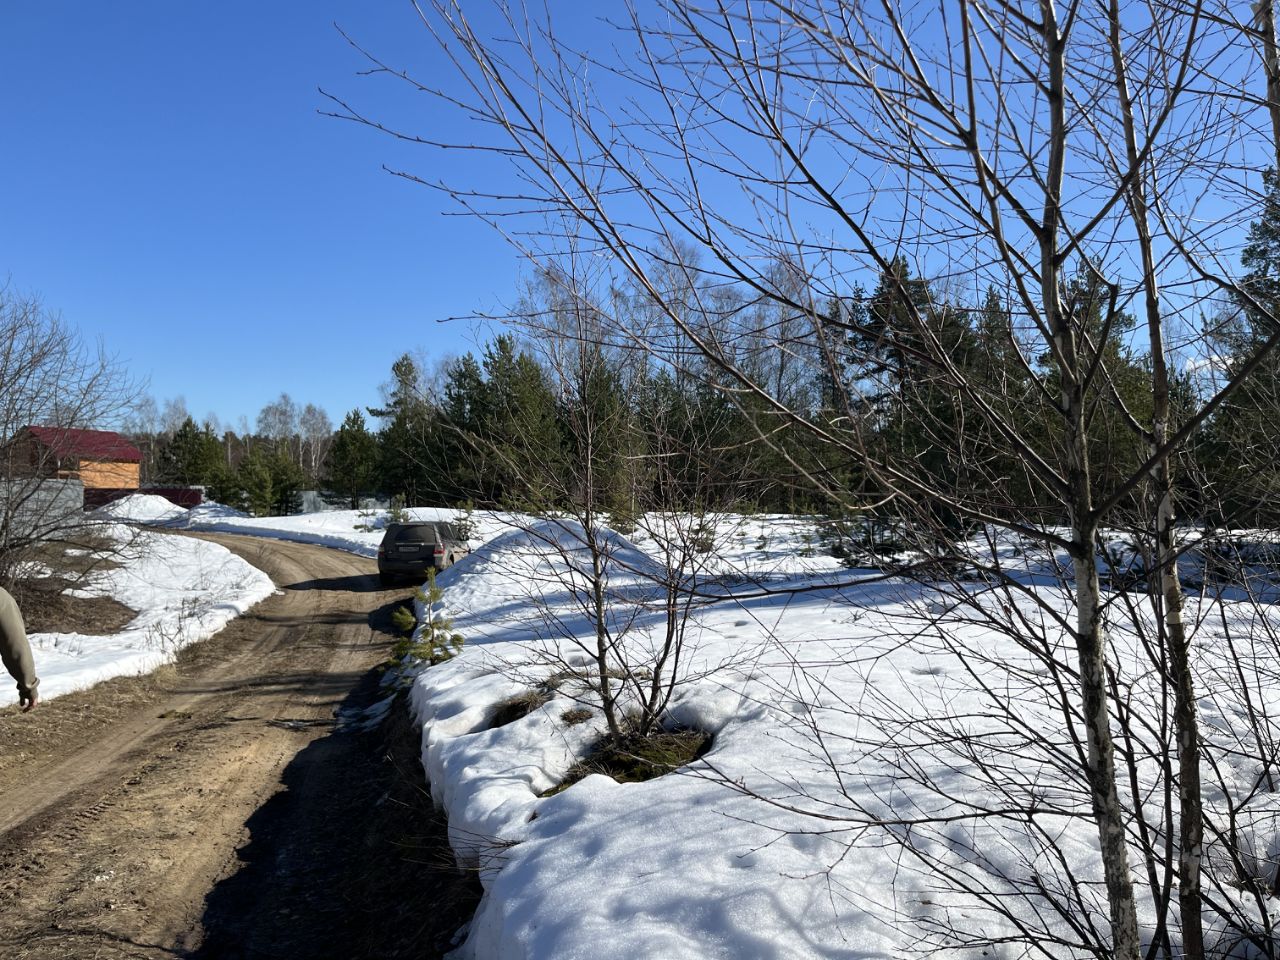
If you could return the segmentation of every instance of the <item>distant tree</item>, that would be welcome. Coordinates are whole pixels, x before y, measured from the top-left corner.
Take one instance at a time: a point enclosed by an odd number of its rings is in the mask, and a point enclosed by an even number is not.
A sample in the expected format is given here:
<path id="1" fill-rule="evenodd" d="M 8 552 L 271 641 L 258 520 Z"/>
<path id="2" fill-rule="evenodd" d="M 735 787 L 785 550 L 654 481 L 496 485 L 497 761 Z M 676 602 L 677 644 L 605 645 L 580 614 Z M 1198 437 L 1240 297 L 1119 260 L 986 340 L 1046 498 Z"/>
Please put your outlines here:
<path id="1" fill-rule="evenodd" d="M 162 482 L 186 485 L 205 485 L 222 463 L 222 450 L 220 441 L 210 429 L 198 427 L 189 415 L 175 433 L 161 444 L 157 458 L 156 477 Z"/>
<path id="2" fill-rule="evenodd" d="M 316 479 L 321 475 L 323 464 L 333 437 L 333 425 L 324 409 L 308 402 L 304 407 L 299 417 L 299 427 L 301 432 L 304 466 L 309 478 Z"/>
<path id="3" fill-rule="evenodd" d="M 259 413 L 257 419 L 257 433 L 277 443 L 288 441 L 298 432 L 298 414 L 296 405 L 288 393 L 282 393 L 277 399 L 265 405 Z"/>
<path id="4" fill-rule="evenodd" d="M 40 300 L 0 285 L 0 584 L 11 584 L 18 566 L 44 541 L 78 542 L 87 535 L 86 518 L 77 500 L 69 510 L 66 501 L 55 498 L 56 454 L 14 440 L 24 427 L 115 428 L 134 410 L 139 391 L 122 367 L 100 346 L 86 346 L 75 329 L 44 307 Z"/>
<path id="5" fill-rule="evenodd" d="M 360 495 L 376 488 L 379 457 L 378 443 L 376 437 L 368 431 L 364 417 L 358 409 L 349 412 L 333 439 L 327 460 L 327 485 L 344 495 L 353 509 L 359 507 Z"/>
<path id="6" fill-rule="evenodd" d="M 486 348 L 482 364 L 485 377 L 479 400 L 476 428 L 486 439 L 485 449 L 491 452 L 482 482 L 487 482 L 487 499 L 492 503 L 520 504 L 531 495 L 524 477 L 544 475 L 548 467 L 554 473 L 563 460 L 556 396 L 546 373 L 530 353 L 519 350 L 513 337 L 502 334 Z M 534 493 L 533 499 L 539 503 L 546 498 Z"/>
<path id="7" fill-rule="evenodd" d="M 306 482 L 306 477 L 287 450 L 278 450 L 267 457 L 267 465 L 270 473 L 272 498 L 270 512 L 274 515 L 289 515 L 297 512 L 300 506 L 299 495 Z"/>
<path id="8" fill-rule="evenodd" d="M 124 418 L 123 429 L 126 434 L 137 436 L 151 436 L 159 432 L 160 418 L 159 408 L 154 397 L 149 395 L 142 395 L 133 405 Z"/>
<path id="9" fill-rule="evenodd" d="M 162 407 L 159 426 L 160 432 L 166 435 L 173 435 L 190 416 L 183 396 L 179 395 L 165 400 Z"/>
<path id="10" fill-rule="evenodd" d="M 259 446 L 251 449 L 241 462 L 235 473 L 235 485 L 241 497 L 237 507 L 248 510 L 253 516 L 267 516 L 271 514 L 276 498 L 276 493 L 273 485 L 272 462 L 275 458 L 273 454 Z"/>
<path id="11" fill-rule="evenodd" d="M 226 463 L 220 462 L 206 480 L 206 495 L 209 500 L 242 510 L 249 510 L 247 493 L 241 473 Z"/>
<path id="12" fill-rule="evenodd" d="M 155 474 L 155 447 L 160 421 L 160 413 L 155 398 L 149 395 L 142 395 L 134 404 L 124 419 L 123 432 L 139 449 L 143 455 L 140 467 L 140 478 L 143 483 L 151 481 Z"/>
<path id="13" fill-rule="evenodd" d="M 384 389 L 384 402 L 381 406 L 368 408 L 368 413 L 383 422 L 377 438 L 380 450 L 379 485 L 389 493 L 402 495 L 408 505 L 421 505 L 430 494 L 433 479 L 427 476 L 423 468 L 425 439 L 429 431 L 431 411 L 425 399 L 420 366 L 407 352 L 397 359 L 392 365 L 392 381 Z"/>
<path id="14" fill-rule="evenodd" d="M 481 429 L 484 383 L 483 371 L 473 355 L 468 354 L 447 365 L 438 428 L 435 435 L 434 459 L 439 464 L 440 490 L 444 502 L 483 501 L 487 495 L 484 483 L 486 451 L 474 442 Z"/>

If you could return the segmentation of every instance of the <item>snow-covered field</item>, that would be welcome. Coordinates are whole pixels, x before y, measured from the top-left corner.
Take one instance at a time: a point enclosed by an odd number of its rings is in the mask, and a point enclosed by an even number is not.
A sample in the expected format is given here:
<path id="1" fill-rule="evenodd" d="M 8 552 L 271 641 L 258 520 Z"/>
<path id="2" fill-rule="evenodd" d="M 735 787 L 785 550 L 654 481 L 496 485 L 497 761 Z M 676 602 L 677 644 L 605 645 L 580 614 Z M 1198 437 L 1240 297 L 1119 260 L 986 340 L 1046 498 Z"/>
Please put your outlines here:
<path id="1" fill-rule="evenodd" d="M 635 785 L 593 775 L 558 794 L 544 797 L 605 731 L 597 698 L 573 673 L 587 667 L 594 636 L 579 572 L 586 561 L 568 526 L 477 512 L 475 553 L 439 576 L 445 614 L 467 641 L 461 654 L 445 664 L 406 671 L 431 789 L 446 811 L 459 860 L 480 868 L 486 895 L 456 954 L 459 960 L 672 960 L 896 957 L 938 945 L 976 944 L 973 957 L 1084 956 L 1107 936 L 1107 912 L 1073 694 L 1075 655 L 1064 629 L 1070 608 L 1060 562 L 1012 541 L 974 546 L 1015 576 L 1016 589 L 910 583 L 840 568 L 802 518 L 726 517 L 714 522 L 715 551 L 696 561 L 705 595 L 690 617 L 668 719 L 713 734 L 709 753 L 676 773 Z M 1222 956 L 1250 956 L 1221 917 L 1234 911 L 1240 927 L 1276 921 L 1250 884 L 1275 875 L 1280 822 L 1272 747 L 1280 738 L 1280 637 L 1274 607 L 1236 594 L 1222 602 L 1205 595 L 1189 603 L 1204 737 L 1215 762 L 1205 771 L 1210 820 L 1206 885 L 1220 909 L 1205 923 Z M 1130 830 L 1135 865 L 1144 842 L 1159 850 L 1173 800 L 1160 787 L 1171 748 L 1168 690 L 1144 644 L 1154 630 L 1143 594 L 1115 594 L 1107 613 L 1117 685 L 1128 707 L 1114 722 L 1135 773 L 1122 777 L 1123 800 L 1144 818 Z M 667 626 L 653 592 L 664 573 L 659 523 L 652 532 L 609 537 L 611 617 L 626 657 L 643 666 Z M 257 520 L 204 511 L 166 519 L 170 524 L 318 542 L 372 556 L 381 534 L 353 512 Z M 1154 937 L 1162 874 L 1134 870 L 1144 937 Z M 519 720 L 494 728 L 495 706 L 540 687 L 553 697 Z M 417 510 L 418 519 L 456 519 L 453 511 Z"/>
<path id="2" fill-rule="evenodd" d="M 111 597 L 138 612 L 122 632 L 110 636 L 40 633 L 30 634 L 43 699 L 49 699 L 115 676 L 146 672 L 171 659 L 177 649 L 216 633 L 229 621 L 272 593 L 275 587 L 266 575 L 217 544 L 127 528 L 104 519 L 102 533 L 124 545 L 115 559 L 121 566 L 99 571 L 75 590 L 77 595 Z"/>

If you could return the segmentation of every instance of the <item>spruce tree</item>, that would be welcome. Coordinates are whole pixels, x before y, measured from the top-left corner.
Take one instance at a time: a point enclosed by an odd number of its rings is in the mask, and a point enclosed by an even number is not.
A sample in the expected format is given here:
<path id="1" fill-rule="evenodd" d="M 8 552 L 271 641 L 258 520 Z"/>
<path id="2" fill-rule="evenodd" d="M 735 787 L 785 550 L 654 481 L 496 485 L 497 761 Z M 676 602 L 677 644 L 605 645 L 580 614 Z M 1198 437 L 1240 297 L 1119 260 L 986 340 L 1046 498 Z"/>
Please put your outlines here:
<path id="1" fill-rule="evenodd" d="M 329 452 L 327 483 L 331 488 L 344 496 L 352 509 L 358 508 L 361 494 L 371 492 L 377 484 L 378 446 L 376 438 L 368 430 L 363 416 L 357 408 L 348 413 L 335 436 Z"/>
<path id="2" fill-rule="evenodd" d="M 1274 526 L 1280 522 L 1280 469 L 1276 465 L 1275 451 L 1280 448 L 1280 359 L 1274 351 L 1244 385 L 1220 408 L 1199 444 L 1200 469 L 1207 482 L 1215 521 L 1229 525 Z M 1218 362 L 1230 375 L 1251 357 L 1274 330 L 1270 317 L 1280 312 L 1280 180 L 1273 169 L 1263 174 L 1266 193 L 1258 221 L 1252 222 L 1241 261 L 1247 271 L 1242 284 L 1247 295 L 1237 299 L 1233 313 L 1222 318 L 1216 329 Z"/>
<path id="3" fill-rule="evenodd" d="M 209 428 L 200 428 L 189 415 L 177 430 L 160 449 L 156 468 L 157 478 L 162 482 L 186 486 L 207 484 L 222 460 L 221 444 Z"/>

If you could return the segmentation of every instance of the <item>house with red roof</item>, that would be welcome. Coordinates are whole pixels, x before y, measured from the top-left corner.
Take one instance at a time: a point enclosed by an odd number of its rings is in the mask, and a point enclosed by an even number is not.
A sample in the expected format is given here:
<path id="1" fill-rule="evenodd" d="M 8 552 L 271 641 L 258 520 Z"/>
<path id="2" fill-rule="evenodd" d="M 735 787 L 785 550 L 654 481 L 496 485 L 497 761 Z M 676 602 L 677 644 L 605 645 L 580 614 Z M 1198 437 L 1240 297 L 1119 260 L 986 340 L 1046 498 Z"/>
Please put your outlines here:
<path id="1" fill-rule="evenodd" d="M 14 470 L 31 475 L 80 480 L 86 490 L 96 489 L 137 490 L 140 485 L 141 451 L 116 432 L 57 427 L 27 426 L 18 432 L 8 446 L 9 461 Z"/>

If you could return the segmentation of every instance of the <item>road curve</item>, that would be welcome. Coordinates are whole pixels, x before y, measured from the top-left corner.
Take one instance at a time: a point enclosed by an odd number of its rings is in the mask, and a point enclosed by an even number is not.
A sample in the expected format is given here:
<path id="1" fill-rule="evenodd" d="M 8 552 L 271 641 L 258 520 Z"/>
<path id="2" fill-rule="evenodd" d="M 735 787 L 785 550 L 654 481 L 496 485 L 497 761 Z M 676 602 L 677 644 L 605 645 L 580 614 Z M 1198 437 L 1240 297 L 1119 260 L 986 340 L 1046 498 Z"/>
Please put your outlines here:
<path id="1" fill-rule="evenodd" d="M 380 590 L 373 561 L 314 546 L 208 534 L 269 573 L 278 592 L 153 678 L 114 681 L 47 703 L 31 714 L 0 711 L 0 902 L 0 956 L 19 958 L 221 956 L 325 956 L 326 897 L 288 891 L 325 881 L 307 877 L 324 853 L 351 831 L 341 804 L 368 804 L 369 797 L 341 799 L 369 749 L 341 730 L 336 714 L 364 707 L 377 696 L 377 666 L 386 659 L 392 638 L 378 626 L 407 592 Z M 270 864 L 253 853 L 270 838 Z"/>

